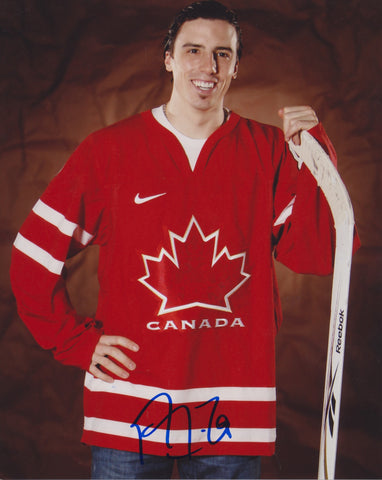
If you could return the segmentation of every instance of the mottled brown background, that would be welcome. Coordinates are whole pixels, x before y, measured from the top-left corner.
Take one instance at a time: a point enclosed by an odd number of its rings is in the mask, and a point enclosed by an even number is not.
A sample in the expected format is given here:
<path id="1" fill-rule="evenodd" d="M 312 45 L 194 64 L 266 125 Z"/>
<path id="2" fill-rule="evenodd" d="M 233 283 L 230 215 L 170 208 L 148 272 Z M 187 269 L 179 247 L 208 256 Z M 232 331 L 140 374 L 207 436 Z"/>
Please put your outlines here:
<path id="1" fill-rule="evenodd" d="M 160 45 L 170 18 L 186 2 L 163 0 L 0 0 L 0 65 L 1 245 L 0 297 L 1 303 L 0 343 L 0 475 L 4 478 L 85 478 L 89 475 L 90 451 L 79 442 L 82 422 L 81 387 L 83 374 L 75 369 L 59 365 L 38 347 L 17 316 L 8 276 L 11 246 L 18 229 L 36 200 L 79 142 L 90 132 L 165 101 L 170 91 L 170 81 L 162 66 Z M 354 258 L 351 289 L 337 468 L 338 478 L 382 478 L 381 447 L 381 331 L 380 326 L 382 269 L 380 180 L 381 176 L 381 38 L 382 2 L 377 0 L 239 0 L 230 4 L 238 10 L 244 31 L 245 49 L 238 80 L 234 84 L 226 103 L 240 114 L 278 125 L 277 109 L 286 104 L 312 104 L 323 122 L 338 152 L 340 172 L 350 192 L 363 246 Z M 277 456 L 263 461 L 263 478 L 311 478 L 316 477 L 330 299 L 331 279 L 297 275 L 278 267 L 285 318 L 278 340 L 278 431 Z M 93 250 L 71 261 L 69 283 L 72 300 L 80 312 L 94 313 L 97 291 L 96 268 L 97 250 Z"/>

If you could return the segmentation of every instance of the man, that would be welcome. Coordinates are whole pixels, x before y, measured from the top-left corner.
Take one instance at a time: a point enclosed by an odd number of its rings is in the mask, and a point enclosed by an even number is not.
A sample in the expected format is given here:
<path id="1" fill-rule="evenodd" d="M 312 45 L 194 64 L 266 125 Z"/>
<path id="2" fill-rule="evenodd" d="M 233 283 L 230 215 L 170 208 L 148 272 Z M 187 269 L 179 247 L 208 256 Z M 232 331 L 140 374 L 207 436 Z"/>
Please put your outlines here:
<path id="1" fill-rule="evenodd" d="M 283 138 L 298 143 L 301 130 L 310 130 L 335 161 L 334 149 L 311 107 L 291 107 L 280 110 L 285 131 L 242 118 L 224 106 L 224 98 L 233 79 L 237 78 L 241 51 L 241 34 L 235 14 L 216 2 L 208 1 L 189 5 L 177 15 L 166 39 L 164 63 L 173 80 L 171 97 L 165 105 L 132 117 L 89 136 L 78 148 L 32 210 L 15 241 L 11 275 L 21 317 L 44 348 L 51 349 L 59 361 L 86 369 L 84 397 L 85 419 L 83 441 L 93 447 L 92 478 L 169 478 L 176 457 L 181 478 L 259 478 L 260 456 L 274 453 L 275 427 L 274 340 L 281 318 L 272 254 L 290 268 L 303 273 L 329 274 L 332 270 L 333 228 L 329 207 L 304 165 L 300 171 Z M 80 318 L 72 308 L 66 292 L 63 272 L 64 260 L 90 244 L 100 245 L 99 279 L 100 291 L 96 318 Z"/>

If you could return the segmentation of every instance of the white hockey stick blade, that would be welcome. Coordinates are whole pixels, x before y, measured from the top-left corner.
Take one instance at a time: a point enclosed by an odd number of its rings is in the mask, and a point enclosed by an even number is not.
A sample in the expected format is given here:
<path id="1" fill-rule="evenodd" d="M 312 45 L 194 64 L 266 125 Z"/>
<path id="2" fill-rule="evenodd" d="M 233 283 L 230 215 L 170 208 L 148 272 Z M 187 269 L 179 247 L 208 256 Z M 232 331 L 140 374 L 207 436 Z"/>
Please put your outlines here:
<path id="1" fill-rule="evenodd" d="M 303 163 L 307 166 L 325 195 L 333 216 L 336 233 L 335 257 L 332 287 L 331 306 L 323 408 L 318 475 L 318 479 L 334 479 L 336 461 L 343 369 L 348 301 L 354 230 L 354 217 L 352 205 L 347 191 L 337 171 L 329 157 L 316 140 L 308 132 L 303 131 L 301 135 L 301 146 L 296 146 L 293 142 L 289 142 L 289 147 L 300 168 Z"/>

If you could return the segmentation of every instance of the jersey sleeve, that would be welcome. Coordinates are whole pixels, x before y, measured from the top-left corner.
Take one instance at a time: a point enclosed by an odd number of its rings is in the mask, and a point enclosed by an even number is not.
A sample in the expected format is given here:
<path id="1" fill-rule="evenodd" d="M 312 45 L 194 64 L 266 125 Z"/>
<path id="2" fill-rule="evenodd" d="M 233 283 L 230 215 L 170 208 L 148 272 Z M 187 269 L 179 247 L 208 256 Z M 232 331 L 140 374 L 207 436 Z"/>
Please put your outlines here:
<path id="1" fill-rule="evenodd" d="M 105 211 L 105 204 L 102 184 L 98 175 L 95 159 L 92 155 L 92 142 L 88 138 L 77 149 L 37 202 L 18 233 L 13 246 L 10 277 L 19 315 L 40 345 L 45 349 L 51 350 L 57 360 L 64 364 L 74 365 L 85 369 L 89 367 L 94 349 L 102 332 L 96 320 L 78 315 L 71 304 L 65 285 L 65 260 L 90 244 L 99 244 L 104 241 L 101 227 Z"/>
<path id="2" fill-rule="evenodd" d="M 325 275 L 332 273 L 334 261 L 335 243 L 335 231 L 333 219 L 325 197 L 314 178 L 305 165 L 299 170 L 296 162 L 290 152 L 287 145 L 284 141 L 282 160 L 277 173 L 274 188 L 274 221 L 273 225 L 274 257 L 289 268 L 298 273 Z M 316 139 L 330 157 L 334 165 L 337 166 L 337 159 L 335 151 L 322 125 L 319 124 L 308 132 Z M 358 248 L 359 242 L 358 236 L 355 234 L 354 249 Z"/>

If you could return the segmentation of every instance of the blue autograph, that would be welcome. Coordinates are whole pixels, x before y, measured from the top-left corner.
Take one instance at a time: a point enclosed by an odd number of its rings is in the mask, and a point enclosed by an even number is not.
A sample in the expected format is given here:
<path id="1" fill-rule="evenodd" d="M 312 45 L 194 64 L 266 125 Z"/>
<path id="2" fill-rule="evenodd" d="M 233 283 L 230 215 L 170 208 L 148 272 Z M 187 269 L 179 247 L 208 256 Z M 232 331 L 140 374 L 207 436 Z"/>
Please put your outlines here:
<path id="1" fill-rule="evenodd" d="M 192 451 L 192 418 L 191 409 L 186 405 L 180 405 L 174 408 L 171 396 L 167 393 L 163 392 L 153 397 L 143 408 L 130 426 L 132 428 L 136 427 L 139 438 L 140 463 L 143 464 L 143 440 L 151 436 L 161 425 L 166 424 L 166 445 L 169 450 L 173 448 L 170 440 L 171 430 L 171 424 L 174 414 L 178 412 L 183 412 L 186 416 L 188 429 L 187 438 L 187 451 L 186 455 L 174 456 L 167 452 L 167 456 L 175 458 L 190 457 L 202 449 L 202 447 Z M 212 407 L 207 429 L 202 429 L 201 432 L 207 432 L 207 440 L 209 444 L 214 445 L 221 441 L 226 436 L 232 438 L 229 419 L 226 415 L 221 414 L 215 418 L 215 414 L 219 403 L 219 397 L 216 396 L 201 404 L 195 406 L 193 409 L 200 409 L 212 403 Z M 168 402 L 168 413 L 156 425 L 152 424 L 142 428 L 138 423 L 140 419 L 154 401 L 161 397 L 165 397 Z M 212 428 L 219 430 L 223 430 L 216 440 L 212 440 Z"/>

